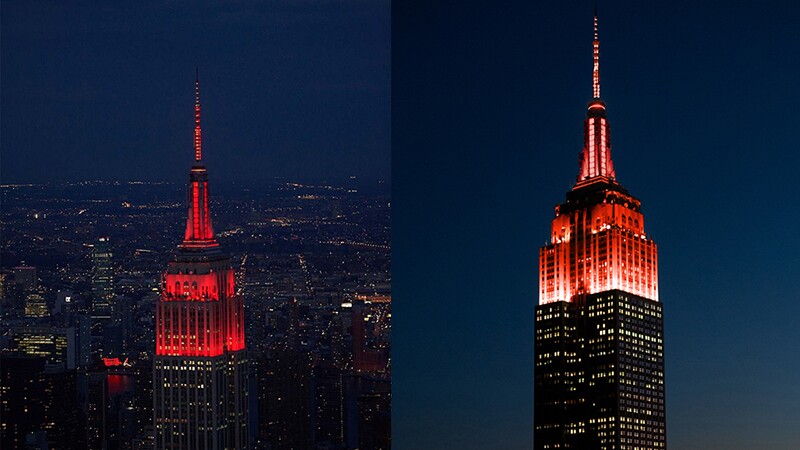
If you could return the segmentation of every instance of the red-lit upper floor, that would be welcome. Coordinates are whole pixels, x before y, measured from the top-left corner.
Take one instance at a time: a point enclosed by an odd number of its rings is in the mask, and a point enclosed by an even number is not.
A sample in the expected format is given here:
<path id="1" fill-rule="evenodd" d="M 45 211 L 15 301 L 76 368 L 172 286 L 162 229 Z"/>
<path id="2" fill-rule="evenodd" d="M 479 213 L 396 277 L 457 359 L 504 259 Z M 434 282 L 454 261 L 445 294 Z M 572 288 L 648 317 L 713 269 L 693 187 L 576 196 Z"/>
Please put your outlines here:
<path id="1" fill-rule="evenodd" d="M 551 243 L 540 250 L 540 304 L 555 301 L 571 301 L 576 295 L 589 294 L 618 289 L 658 301 L 657 260 L 657 245 L 645 235 L 644 218 L 640 210 L 640 201 L 627 194 L 617 183 L 604 183 L 569 192 L 567 202 L 557 207 L 551 228 Z"/>
<path id="2" fill-rule="evenodd" d="M 201 249 L 219 246 L 215 238 L 211 221 L 211 216 L 209 204 L 209 184 L 207 178 L 207 172 L 204 166 L 195 166 L 191 169 L 190 176 L 190 181 L 187 198 L 187 218 L 184 239 L 180 247 L 186 249 Z"/>

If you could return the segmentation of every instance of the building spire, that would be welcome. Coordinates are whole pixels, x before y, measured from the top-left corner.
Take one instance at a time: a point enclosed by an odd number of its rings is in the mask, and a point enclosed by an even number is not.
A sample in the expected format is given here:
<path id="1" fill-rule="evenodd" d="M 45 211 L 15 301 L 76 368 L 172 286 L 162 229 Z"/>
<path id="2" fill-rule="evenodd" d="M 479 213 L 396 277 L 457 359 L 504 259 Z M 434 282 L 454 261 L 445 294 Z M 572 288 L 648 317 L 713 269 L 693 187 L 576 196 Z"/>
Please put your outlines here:
<path id="1" fill-rule="evenodd" d="M 580 158 L 580 170 L 577 180 L 576 187 L 599 180 L 614 180 L 616 176 L 613 163 L 611 157 L 610 128 L 606 119 L 605 102 L 600 98 L 599 47 L 599 40 L 597 8 L 595 4 L 594 20 L 593 57 L 593 97 L 588 106 L 584 129 L 584 146 Z"/>
<path id="2" fill-rule="evenodd" d="M 190 182 L 188 196 L 188 215 L 184 241 L 179 247 L 185 249 L 205 249 L 218 246 L 213 232 L 209 207 L 209 190 L 207 172 L 202 162 L 201 132 L 199 86 L 199 70 L 196 70 L 195 95 L 195 124 L 194 137 L 195 163 L 190 171 Z"/>
<path id="3" fill-rule="evenodd" d="M 199 90 L 199 69 L 196 68 L 195 98 L 195 119 L 194 142 L 195 158 L 196 162 L 200 162 L 202 159 L 202 142 L 201 129 L 201 112 Z"/>
<path id="4" fill-rule="evenodd" d="M 598 25 L 597 7 L 595 3 L 594 22 L 594 29 L 593 52 L 593 99 L 600 99 L 600 78 L 599 55 L 599 48 Z"/>

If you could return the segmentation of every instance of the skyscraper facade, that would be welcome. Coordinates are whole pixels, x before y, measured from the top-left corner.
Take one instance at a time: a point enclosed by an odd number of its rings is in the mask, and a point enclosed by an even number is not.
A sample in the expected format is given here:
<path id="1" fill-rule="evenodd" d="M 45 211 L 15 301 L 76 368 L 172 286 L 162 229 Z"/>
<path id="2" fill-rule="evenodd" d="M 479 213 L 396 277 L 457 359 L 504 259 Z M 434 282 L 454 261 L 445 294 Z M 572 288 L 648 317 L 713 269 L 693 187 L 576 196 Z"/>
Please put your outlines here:
<path id="1" fill-rule="evenodd" d="M 190 171 L 188 194 L 188 215 L 184 238 L 164 275 L 162 291 L 156 307 L 156 351 L 153 382 L 155 443 L 156 449 L 249 449 L 248 436 L 247 359 L 245 350 L 243 301 L 234 288 L 234 274 L 229 257 L 221 250 L 212 230 L 209 206 L 209 187 L 206 169 L 202 161 L 199 90 L 199 79 L 196 86 L 194 148 L 196 161 Z"/>
<path id="2" fill-rule="evenodd" d="M 16 354 L 5 353 L 0 356 L 0 448 L 7 449 L 45 448 L 60 449 L 80 449 L 101 447 L 87 447 L 84 437 L 85 423 L 78 403 L 77 380 L 77 372 L 73 369 L 67 369 L 63 363 L 54 364 L 43 357 L 27 355 L 21 352 Z M 47 445 L 43 447 L 30 447 L 25 444 L 31 434 L 39 434 Z"/>
<path id="3" fill-rule="evenodd" d="M 605 102 L 600 98 L 598 18 L 595 14 L 593 52 L 593 98 L 589 104 L 584 126 L 584 146 L 580 156 L 579 173 L 576 183 L 566 196 L 566 201 L 556 207 L 549 244 L 540 249 L 539 272 L 539 301 L 535 314 L 535 401 L 534 446 L 538 449 L 662 449 L 666 447 L 662 307 L 658 295 L 656 243 L 645 233 L 641 202 L 618 183 L 611 155 L 610 135 Z"/>
<path id="4" fill-rule="evenodd" d="M 29 266 L 19 266 L 13 268 L 14 282 L 18 284 L 27 292 L 38 288 L 38 277 L 36 268 Z"/>
<path id="5" fill-rule="evenodd" d="M 77 349 L 75 335 L 75 329 L 71 327 L 58 327 L 42 326 L 36 327 L 12 327 L 11 332 L 11 347 L 15 352 L 29 356 L 42 357 L 50 364 L 58 364 L 67 369 L 75 369 L 77 362 Z"/>
<path id="6" fill-rule="evenodd" d="M 114 307 L 114 278 L 113 255 L 111 249 L 109 237 L 99 237 L 95 243 L 92 253 L 93 269 L 91 278 L 93 299 L 92 300 L 92 317 L 96 319 L 111 319 Z"/>

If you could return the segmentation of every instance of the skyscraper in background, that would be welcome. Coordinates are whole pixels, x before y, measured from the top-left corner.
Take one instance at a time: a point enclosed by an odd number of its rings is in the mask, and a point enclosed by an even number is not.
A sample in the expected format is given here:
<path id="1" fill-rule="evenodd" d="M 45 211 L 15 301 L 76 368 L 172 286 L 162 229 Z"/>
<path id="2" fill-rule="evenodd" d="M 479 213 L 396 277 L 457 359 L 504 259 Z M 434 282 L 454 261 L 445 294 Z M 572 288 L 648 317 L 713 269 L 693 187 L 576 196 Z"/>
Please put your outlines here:
<path id="1" fill-rule="evenodd" d="M 25 304 L 25 316 L 38 318 L 50 316 L 50 310 L 47 305 L 47 303 L 41 292 L 34 291 L 29 293 L 26 297 Z"/>
<path id="2" fill-rule="evenodd" d="M 245 351 L 243 301 L 234 289 L 234 274 L 229 257 L 221 250 L 211 226 L 207 172 L 202 160 L 199 91 L 199 79 L 196 83 L 195 124 L 194 140 L 195 164 L 191 169 L 188 193 L 188 215 L 184 238 L 165 273 L 161 295 L 156 306 L 156 355 L 154 361 L 154 420 L 156 449 L 249 449 L 248 431 L 247 361 Z"/>
<path id="3" fill-rule="evenodd" d="M 77 400 L 76 370 L 67 368 L 64 363 L 54 363 L 47 358 L 19 352 L 15 354 L 0 354 L 0 432 L 0 448 L 16 449 L 37 448 L 69 449 L 100 448 L 87 446 L 83 434 L 85 425 Z M 30 434 L 39 434 L 48 447 L 27 447 L 26 442 Z"/>
<path id="4" fill-rule="evenodd" d="M 14 282 L 20 285 L 24 291 L 30 291 L 38 288 L 38 277 L 36 268 L 29 266 L 19 266 L 13 268 Z"/>
<path id="5" fill-rule="evenodd" d="M 34 357 L 43 357 L 50 364 L 58 364 L 68 369 L 74 369 L 78 363 L 78 351 L 76 340 L 75 328 L 71 327 L 31 326 L 21 326 L 11 328 L 11 349 L 16 353 Z"/>
<path id="6" fill-rule="evenodd" d="M 93 297 L 92 302 L 92 317 L 95 319 L 110 319 L 112 315 L 114 304 L 114 281 L 112 253 L 110 246 L 110 241 L 108 237 L 99 237 L 95 243 L 92 253 L 93 268 L 91 280 Z"/>
<path id="7" fill-rule="evenodd" d="M 584 128 L 585 142 L 580 158 L 580 171 L 575 186 L 566 194 L 566 201 L 558 206 L 552 223 L 551 242 L 540 250 L 539 302 L 535 316 L 535 421 L 534 446 L 538 449 L 662 449 L 666 447 L 662 306 L 658 298 L 656 245 L 645 233 L 641 202 L 618 183 L 611 157 L 610 136 L 605 104 L 600 96 L 598 27 L 595 13 L 594 32 L 593 100 L 589 103 Z"/>

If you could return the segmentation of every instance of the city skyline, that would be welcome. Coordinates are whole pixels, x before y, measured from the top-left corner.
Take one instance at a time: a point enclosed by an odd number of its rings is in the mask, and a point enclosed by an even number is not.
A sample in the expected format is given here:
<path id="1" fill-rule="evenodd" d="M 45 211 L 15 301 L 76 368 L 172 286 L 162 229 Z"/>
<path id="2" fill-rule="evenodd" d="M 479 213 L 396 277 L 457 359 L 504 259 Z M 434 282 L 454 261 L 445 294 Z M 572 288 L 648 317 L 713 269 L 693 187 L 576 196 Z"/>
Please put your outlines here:
<path id="1" fill-rule="evenodd" d="M 389 178 L 389 1 L 342 4 L 313 1 L 227 4 L 70 5 L 35 3 L 2 4 L 2 96 L 0 294 L 1 447 L 131 450 L 179 448 L 234 449 L 391 448 L 391 184 Z M 194 76 L 194 118 L 190 106 L 189 76 Z M 188 188 L 179 168 L 190 166 Z M 205 85 L 201 123 L 200 80 Z"/>
<path id="2" fill-rule="evenodd" d="M 541 395 L 535 393 L 537 320 L 553 321 L 553 312 L 536 315 L 533 305 L 554 307 L 562 297 L 585 297 L 593 325 L 607 325 L 608 303 L 626 311 L 628 324 L 653 331 L 663 322 L 664 402 L 668 447 L 690 450 L 800 449 L 800 358 L 799 236 L 790 225 L 800 222 L 796 181 L 797 138 L 799 3 L 780 0 L 757 2 L 496 2 L 306 1 L 74 6 L 38 0 L 0 4 L 0 340 L 3 448 L 64 442 L 76 449 L 153 450 L 153 351 L 156 347 L 156 307 L 163 289 L 163 274 L 187 225 L 185 169 L 195 157 L 191 86 L 198 66 L 203 87 L 203 158 L 208 167 L 215 238 L 229 255 L 235 286 L 244 298 L 244 340 L 248 353 L 249 439 L 253 448 L 322 448 L 532 449 Z M 639 281 L 610 277 L 581 285 L 569 270 L 539 273 L 540 249 L 579 242 L 559 231 L 589 186 L 576 176 L 605 179 L 630 210 L 624 221 L 645 254 Z M 597 97 L 590 21 L 594 7 L 602 19 L 602 86 L 613 127 L 613 164 L 601 131 L 610 125 L 592 116 L 589 144 L 581 136 L 587 98 Z M 645 385 L 636 387 L 651 406 L 661 393 Z M 637 350 L 653 351 L 661 342 L 656 331 Z M 574 366 L 606 377 L 608 370 Z M 601 219 L 597 235 L 611 231 Z"/>
<path id="3" fill-rule="evenodd" d="M 361 189 L 352 178 L 340 185 L 272 181 L 249 187 L 245 182 L 230 187 L 224 201 L 212 202 L 203 149 L 199 74 L 196 70 L 194 111 L 193 160 L 184 202 L 168 182 L 82 182 L 2 185 L 4 235 L 0 271 L 0 339 L 3 374 L 2 445 L 76 449 L 219 448 L 389 448 L 391 440 L 391 352 L 390 197 L 380 186 Z M 212 228 L 212 210 L 222 210 L 221 227 Z M 232 258 L 222 251 L 218 236 L 234 250 Z M 72 418 L 58 419 L 57 404 Z M 183 230 L 183 240 L 175 250 L 176 232 Z M 53 394 L 56 382 L 65 385 L 61 395 Z M 167 270 L 153 269 L 168 262 Z"/>
<path id="4" fill-rule="evenodd" d="M 384 442 L 388 434 L 388 367 L 391 295 L 388 197 L 335 186 L 312 186 L 284 183 L 257 190 L 232 192 L 212 207 L 219 244 L 229 251 L 238 275 L 236 282 L 245 295 L 247 339 L 257 378 L 251 395 L 251 434 L 257 448 L 295 436 L 315 442 L 314 436 L 297 434 L 297 427 L 284 428 L 275 421 L 288 410 L 310 410 L 323 392 L 310 391 L 301 384 L 293 387 L 290 381 L 298 378 L 306 384 L 320 376 L 343 387 L 347 403 L 338 411 L 344 415 L 346 444 L 353 448 L 361 442 Z M 95 394 L 108 390 L 106 419 L 133 420 L 129 429 L 108 429 L 107 441 L 111 446 L 132 438 L 135 448 L 152 448 L 153 440 L 147 440 L 147 425 L 152 430 L 153 402 L 141 380 L 152 380 L 152 360 L 147 357 L 155 345 L 155 310 L 165 265 L 172 257 L 186 225 L 185 187 L 181 193 L 164 184 L 110 184 L 81 186 L 47 186 L 4 188 L 2 219 L 5 225 L 0 256 L 0 293 L 3 330 L 4 358 L 22 350 L 33 353 L 44 350 L 54 362 L 66 360 L 91 374 Z M 114 295 L 112 322 L 91 337 L 91 306 L 96 292 L 103 293 L 104 277 L 93 277 L 109 267 L 105 258 L 95 258 L 96 235 L 103 233 L 113 255 Z M 328 369 L 321 375 L 296 367 L 294 372 L 267 370 L 294 354 L 280 348 L 291 334 L 299 345 L 296 358 L 334 359 L 338 367 L 358 367 L 360 372 L 338 372 Z M 23 289 L 40 289 L 46 317 L 25 317 L 27 298 Z M 367 339 L 358 339 L 347 330 L 356 316 L 368 317 L 361 329 Z M 67 333 L 72 352 L 61 352 L 50 336 Z M 99 430 L 102 417 L 92 417 L 93 429 Z M 94 395 L 91 404 L 102 404 L 103 396 Z M 90 447 L 98 448 L 103 438 L 99 436 Z M 285 393 L 292 392 L 295 400 L 288 403 Z M 317 423 L 306 418 L 307 430 Z M 22 260 L 27 267 L 12 268 Z M 76 423 L 73 432 L 80 433 L 81 425 Z M 285 399 L 280 410 L 275 400 Z"/>

